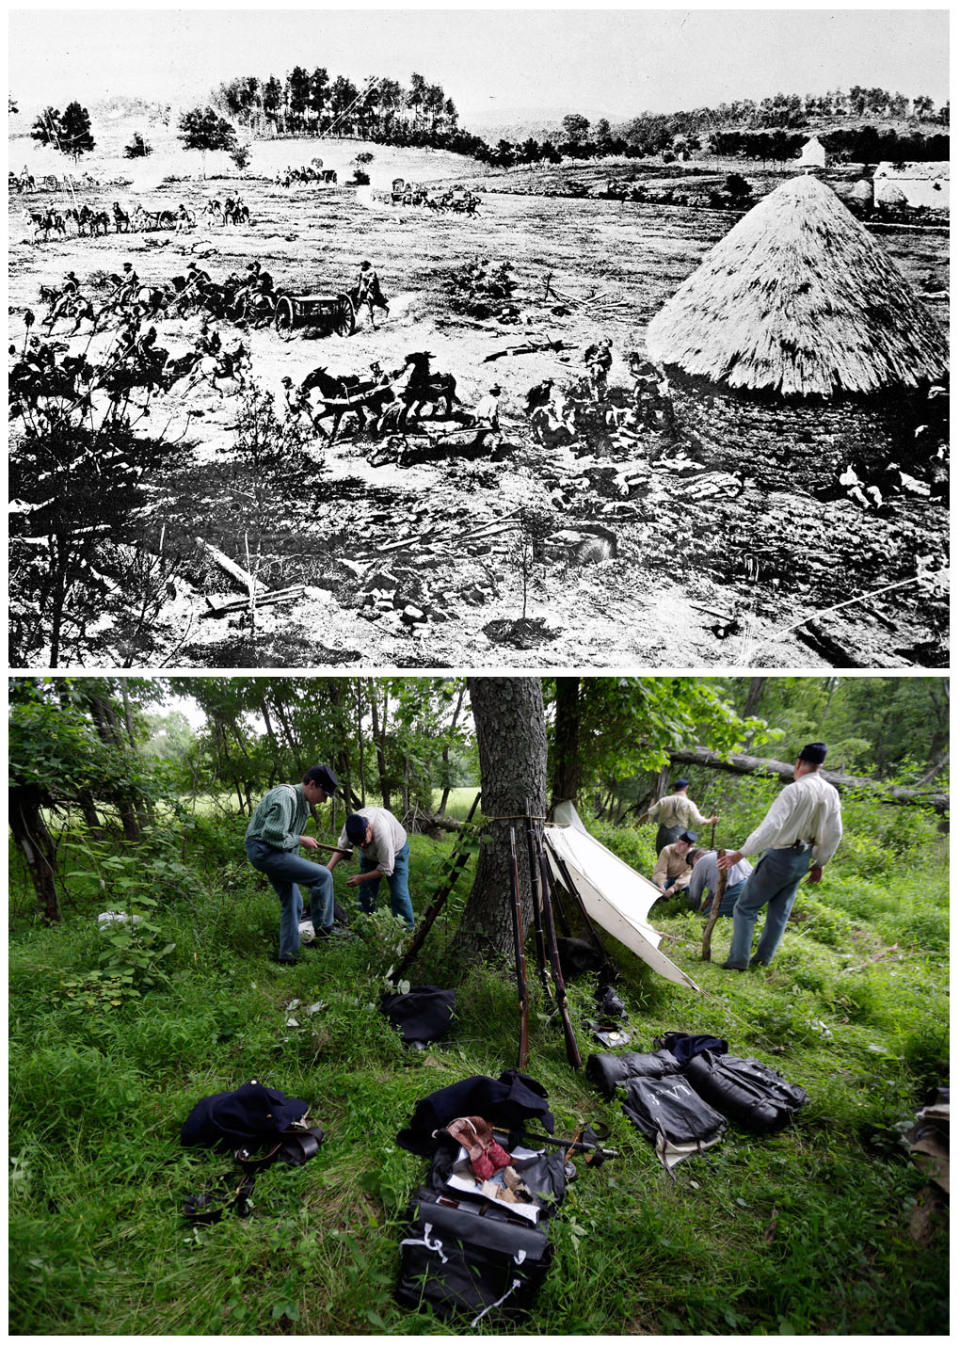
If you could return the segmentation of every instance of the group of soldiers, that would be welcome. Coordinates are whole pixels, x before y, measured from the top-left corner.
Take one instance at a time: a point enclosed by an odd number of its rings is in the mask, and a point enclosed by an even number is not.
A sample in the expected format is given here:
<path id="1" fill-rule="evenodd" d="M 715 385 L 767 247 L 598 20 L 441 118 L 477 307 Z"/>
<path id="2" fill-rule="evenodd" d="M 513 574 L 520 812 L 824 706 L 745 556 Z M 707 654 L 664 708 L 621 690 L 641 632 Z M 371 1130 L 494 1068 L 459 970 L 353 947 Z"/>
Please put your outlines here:
<path id="1" fill-rule="evenodd" d="M 780 945 L 802 879 L 815 885 L 839 846 L 843 831 L 838 791 L 821 774 L 829 750 L 821 741 L 806 744 L 796 756 L 792 782 L 783 789 L 760 824 L 749 834 L 740 849 L 719 851 L 697 847 L 698 834 L 690 830 L 690 824 L 715 826 L 720 814 L 704 817 L 688 794 L 689 781 L 682 777 L 674 782 L 673 793 L 656 800 L 647 813 L 647 818 L 658 823 L 657 842 L 658 859 L 651 879 L 665 897 L 686 894 L 689 905 L 700 912 L 711 909 L 723 872 L 726 876 L 725 890 L 718 914 L 733 916 L 731 947 L 723 968 L 743 972 L 752 966 L 768 966 Z M 753 928 L 763 907 L 767 916 L 758 946 L 751 956 Z M 747 855 L 761 856 L 755 867 L 747 861 Z"/>
<path id="2" fill-rule="evenodd" d="M 650 431 L 672 439 L 676 431 L 676 420 L 668 377 L 662 367 L 640 357 L 637 352 L 629 352 L 625 360 L 633 385 L 625 398 L 618 389 L 614 396 L 608 384 L 613 361 L 613 342 L 608 336 L 587 347 L 581 356 L 587 372 L 581 388 L 560 385 L 551 376 L 530 388 L 526 396 L 525 411 L 539 441 L 548 447 L 584 441 L 596 442 L 600 434 L 632 441 Z"/>

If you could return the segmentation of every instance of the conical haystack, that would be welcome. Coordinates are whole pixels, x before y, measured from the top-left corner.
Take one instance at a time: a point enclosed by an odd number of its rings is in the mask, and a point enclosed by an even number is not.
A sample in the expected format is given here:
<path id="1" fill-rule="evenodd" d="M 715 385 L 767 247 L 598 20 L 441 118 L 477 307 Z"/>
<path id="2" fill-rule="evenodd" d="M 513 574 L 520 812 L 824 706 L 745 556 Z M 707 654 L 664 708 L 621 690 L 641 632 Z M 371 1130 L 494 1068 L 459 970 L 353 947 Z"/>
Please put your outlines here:
<path id="1" fill-rule="evenodd" d="M 812 175 L 787 180 L 750 211 L 714 248 L 647 327 L 647 346 L 653 360 L 737 390 L 764 390 L 791 396 L 826 396 L 879 393 L 891 389 L 909 389 L 944 376 L 947 364 L 946 340 L 937 323 L 875 240 L 828 186 Z"/>

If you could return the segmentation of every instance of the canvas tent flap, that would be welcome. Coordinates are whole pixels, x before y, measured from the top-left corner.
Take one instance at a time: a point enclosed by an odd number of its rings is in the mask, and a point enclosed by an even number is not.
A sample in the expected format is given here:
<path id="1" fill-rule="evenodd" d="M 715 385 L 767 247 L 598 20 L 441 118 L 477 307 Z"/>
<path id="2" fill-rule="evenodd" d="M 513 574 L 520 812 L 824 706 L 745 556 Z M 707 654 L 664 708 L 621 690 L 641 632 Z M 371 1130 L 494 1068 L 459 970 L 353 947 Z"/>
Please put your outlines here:
<path id="1" fill-rule="evenodd" d="M 636 954 L 655 971 L 669 980 L 697 991 L 699 986 L 658 949 L 661 937 L 648 923 L 647 916 L 654 902 L 662 895 L 658 889 L 587 832 L 571 804 L 559 806 L 553 814 L 557 820 L 564 819 L 567 825 L 548 827 L 544 835 L 552 871 L 559 881 L 563 882 L 557 859 L 563 860 L 590 919 Z"/>

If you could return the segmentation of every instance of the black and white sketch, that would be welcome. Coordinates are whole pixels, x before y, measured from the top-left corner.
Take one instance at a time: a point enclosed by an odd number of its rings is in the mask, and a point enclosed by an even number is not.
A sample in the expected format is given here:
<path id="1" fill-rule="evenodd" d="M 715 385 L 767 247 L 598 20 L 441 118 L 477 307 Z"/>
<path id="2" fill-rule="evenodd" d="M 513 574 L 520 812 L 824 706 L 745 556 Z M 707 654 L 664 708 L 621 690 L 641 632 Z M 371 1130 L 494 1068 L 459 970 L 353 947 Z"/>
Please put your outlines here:
<path id="1" fill-rule="evenodd" d="M 947 665 L 948 277 L 949 122 L 946 11 L 288 11 L 17 11 L 10 26 L 10 662 L 17 667 L 557 668 L 734 666 L 929 668 Z"/>

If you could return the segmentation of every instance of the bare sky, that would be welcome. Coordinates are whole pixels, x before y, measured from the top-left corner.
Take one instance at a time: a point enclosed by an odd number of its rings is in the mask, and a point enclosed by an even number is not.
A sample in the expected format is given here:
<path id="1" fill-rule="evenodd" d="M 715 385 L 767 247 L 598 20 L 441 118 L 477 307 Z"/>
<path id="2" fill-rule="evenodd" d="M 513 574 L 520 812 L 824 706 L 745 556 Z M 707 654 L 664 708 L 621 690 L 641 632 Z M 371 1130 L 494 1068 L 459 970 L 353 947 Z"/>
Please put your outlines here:
<path id="1" fill-rule="evenodd" d="M 551 112 L 577 110 L 619 117 L 646 111 L 670 111 L 779 92 L 817 92 L 859 84 L 930 96 L 939 104 L 948 98 L 948 10 L 523 9 L 385 9 L 379 8 L 262 10 L 237 7 L 161 10 L 131 7 L 102 10 L 35 8 L 10 11 L 10 87 L 25 113 L 39 105 L 125 94 L 179 103 L 203 98 L 215 84 L 234 75 L 284 73 L 293 65 L 322 66 L 356 80 L 373 73 L 408 81 L 413 70 L 442 85 L 464 116 L 521 110 Z"/>

